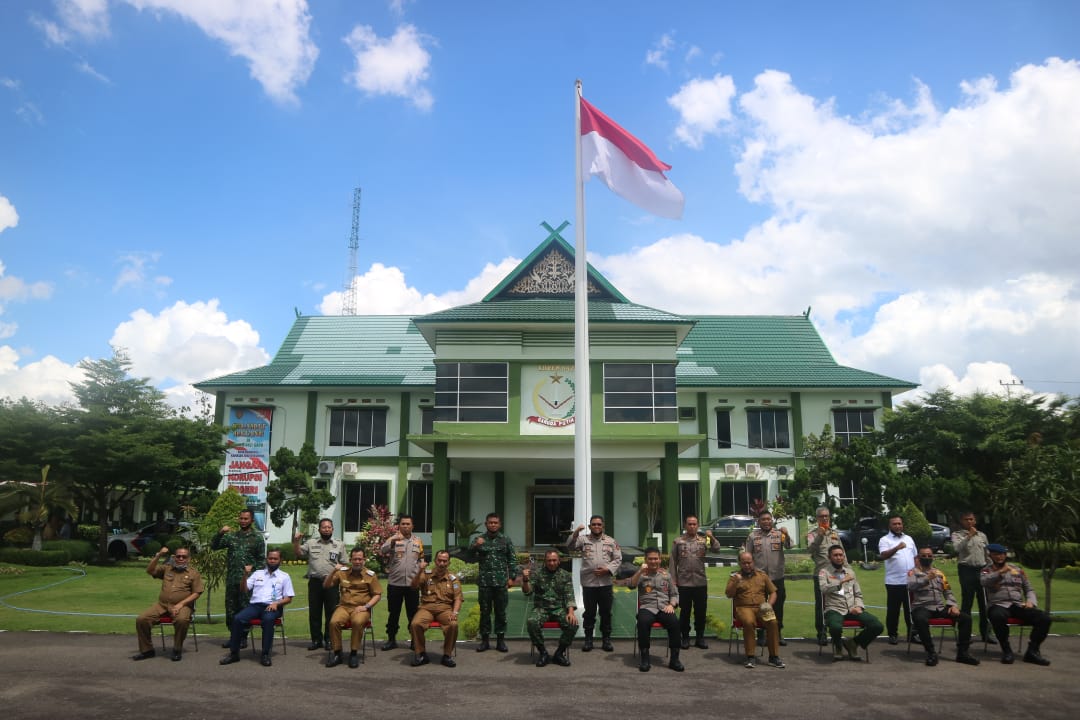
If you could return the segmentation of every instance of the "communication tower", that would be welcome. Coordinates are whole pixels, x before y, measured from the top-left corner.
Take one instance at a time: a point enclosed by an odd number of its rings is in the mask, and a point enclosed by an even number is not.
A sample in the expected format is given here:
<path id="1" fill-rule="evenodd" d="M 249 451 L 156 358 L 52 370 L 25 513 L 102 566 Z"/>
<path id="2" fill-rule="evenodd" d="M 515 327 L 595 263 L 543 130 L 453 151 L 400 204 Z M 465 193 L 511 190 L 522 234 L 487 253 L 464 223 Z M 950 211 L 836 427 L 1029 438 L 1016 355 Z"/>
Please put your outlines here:
<path id="1" fill-rule="evenodd" d="M 358 270 L 359 224 L 359 218 L 361 198 L 361 188 L 357 186 L 354 190 L 351 232 L 349 240 L 349 261 L 348 272 L 343 290 L 343 298 L 342 315 L 348 316 L 357 314 L 357 294 L 355 280 Z"/>

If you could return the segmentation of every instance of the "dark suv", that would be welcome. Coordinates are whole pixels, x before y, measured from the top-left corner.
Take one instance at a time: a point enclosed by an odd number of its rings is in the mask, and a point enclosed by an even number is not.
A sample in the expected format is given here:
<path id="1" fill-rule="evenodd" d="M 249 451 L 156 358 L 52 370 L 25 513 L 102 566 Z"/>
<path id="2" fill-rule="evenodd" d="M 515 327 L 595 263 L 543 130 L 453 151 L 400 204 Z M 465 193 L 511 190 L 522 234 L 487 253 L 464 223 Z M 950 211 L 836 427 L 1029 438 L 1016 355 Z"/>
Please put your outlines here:
<path id="1" fill-rule="evenodd" d="M 867 539 L 867 548 L 868 552 L 877 554 L 879 539 L 888 533 L 888 518 L 884 516 L 880 518 L 867 517 L 861 518 L 854 528 L 838 530 L 841 541 L 846 551 L 861 551 L 863 538 Z M 932 532 L 929 544 L 935 552 L 943 552 L 945 543 L 950 540 L 951 530 L 946 526 L 935 523 L 930 523 Z"/>

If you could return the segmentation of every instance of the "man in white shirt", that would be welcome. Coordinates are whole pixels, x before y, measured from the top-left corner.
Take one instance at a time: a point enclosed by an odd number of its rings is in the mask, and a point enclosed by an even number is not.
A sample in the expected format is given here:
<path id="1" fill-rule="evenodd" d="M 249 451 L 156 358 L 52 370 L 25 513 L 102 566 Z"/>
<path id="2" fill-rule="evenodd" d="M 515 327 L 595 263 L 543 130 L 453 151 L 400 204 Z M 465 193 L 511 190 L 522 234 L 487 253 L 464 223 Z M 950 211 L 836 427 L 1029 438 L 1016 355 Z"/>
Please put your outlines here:
<path id="1" fill-rule="evenodd" d="M 261 664 L 268 667 L 272 665 L 271 656 L 274 637 L 274 623 L 283 614 L 284 606 L 290 603 L 295 594 L 290 576 L 280 569 L 281 555 L 280 550 L 271 550 L 266 553 L 266 567 L 252 573 L 252 565 L 245 566 L 243 583 L 251 594 L 249 605 L 236 614 L 231 630 L 230 652 L 220 660 L 220 665 L 228 665 L 239 661 L 240 640 L 246 636 L 252 620 L 259 619 L 262 627 L 262 649 Z"/>
<path id="2" fill-rule="evenodd" d="M 885 584 L 887 597 L 886 628 L 890 645 L 898 644 L 898 626 L 900 609 L 902 608 L 906 627 L 909 634 L 913 633 L 910 615 L 907 580 L 908 572 L 914 568 L 917 549 L 914 540 L 904 533 L 903 519 L 897 514 L 889 517 L 890 532 L 880 539 L 878 545 L 878 554 L 885 562 Z"/>

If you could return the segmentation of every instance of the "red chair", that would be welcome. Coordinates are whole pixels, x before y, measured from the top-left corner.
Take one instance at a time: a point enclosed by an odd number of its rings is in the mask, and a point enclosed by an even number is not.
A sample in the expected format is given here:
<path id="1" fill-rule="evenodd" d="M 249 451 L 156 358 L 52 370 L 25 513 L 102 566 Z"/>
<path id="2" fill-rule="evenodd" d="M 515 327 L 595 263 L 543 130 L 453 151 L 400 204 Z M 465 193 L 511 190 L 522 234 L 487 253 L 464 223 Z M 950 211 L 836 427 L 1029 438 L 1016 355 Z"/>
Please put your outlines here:
<path id="1" fill-rule="evenodd" d="M 944 639 L 946 631 L 951 629 L 953 634 L 954 642 L 957 642 L 957 635 L 956 622 L 954 618 L 929 618 L 929 627 L 932 636 L 934 629 L 940 629 L 937 654 L 942 654 Z M 910 654 L 911 648 L 911 631 L 908 635 L 907 653 Z"/>
<path id="2" fill-rule="evenodd" d="M 1014 627 L 1019 627 L 1020 631 L 1015 654 L 1022 656 L 1023 645 L 1025 630 L 1029 625 L 1017 618 L 1009 617 L 1007 620 L 1007 625 L 1010 629 Z M 989 643 L 984 640 L 984 654 L 988 653 Z M 993 630 L 992 626 L 988 628 L 988 633 L 992 634 Z M 1013 636 L 1010 631 L 1010 638 Z"/>
<path id="3" fill-rule="evenodd" d="M 855 620 L 845 619 L 842 626 L 842 633 L 851 630 L 861 629 L 864 625 L 859 621 Z M 865 659 L 868 664 L 870 663 L 869 646 L 863 649 L 865 654 Z M 824 620 L 825 612 L 823 608 L 822 618 L 823 626 L 827 628 L 828 626 Z M 819 657 L 822 653 L 824 646 L 819 645 Z"/>
<path id="4" fill-rule="evenodd" d="M 159 628 L 159 632 L 161 640 L 162 650 L 164 653 L 166 651 L 164 630 L 164 626 L 174 624 L 174 618 L 169 614 L 164 614 L 159 617 L 156 623 Z M 195 651 L 198 652 L 198 644 L 196 628 L 196 614 L 194 605 L 191 606 L 192 613 L 189 625 L 190 633 L 194 643 Z"/>
<path id="5" fill-rule="evenodd" d="M 370 636 L 371 648 L 373 657 L 377 656 L 377 651 L 372 623 L 369 619 L 361 630 L 361 646 L 360 659 L 361 663 L 365 663 L 368 643 L 368 639 Z M 342 626 L 342 630 L 352 630 L 351 618 Z"/>
<path id="6" fill-rule="evenodd" d="M 283 615 L 276 618 L 274 622 L 274 632 L 276 633 L 280 629 L 281 640 L 282 644 L 282 653 L 287 654 L 286 636 Z M 256 646 L 261 647 L 261 643 L 255 641 L 253 636 L 250 640 L 250 646 L 253 654 L 257 654 Z M 252 628 L 261 627 L 261 618 L 254 618 L 248 623 Z"/>

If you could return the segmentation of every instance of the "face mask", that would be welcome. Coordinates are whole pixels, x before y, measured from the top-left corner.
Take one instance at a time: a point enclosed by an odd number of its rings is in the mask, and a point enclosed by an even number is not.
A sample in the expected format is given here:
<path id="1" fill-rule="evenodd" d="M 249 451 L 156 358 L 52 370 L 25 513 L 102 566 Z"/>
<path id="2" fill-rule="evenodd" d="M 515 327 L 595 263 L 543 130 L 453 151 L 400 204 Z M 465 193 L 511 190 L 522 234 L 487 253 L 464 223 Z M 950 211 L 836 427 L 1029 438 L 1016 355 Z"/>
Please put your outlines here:
<path id="1" fill-rule="evenodd" d="M 920 557 L 919 560 L 922 567 L 926 568 L 930 568 L 933 562 L 933 558 L 926 558 Z"/>

